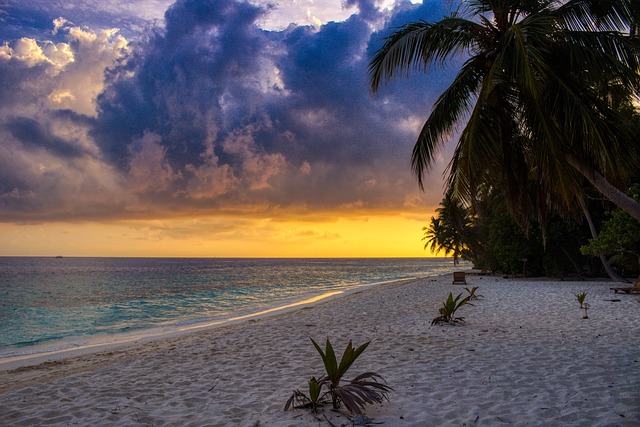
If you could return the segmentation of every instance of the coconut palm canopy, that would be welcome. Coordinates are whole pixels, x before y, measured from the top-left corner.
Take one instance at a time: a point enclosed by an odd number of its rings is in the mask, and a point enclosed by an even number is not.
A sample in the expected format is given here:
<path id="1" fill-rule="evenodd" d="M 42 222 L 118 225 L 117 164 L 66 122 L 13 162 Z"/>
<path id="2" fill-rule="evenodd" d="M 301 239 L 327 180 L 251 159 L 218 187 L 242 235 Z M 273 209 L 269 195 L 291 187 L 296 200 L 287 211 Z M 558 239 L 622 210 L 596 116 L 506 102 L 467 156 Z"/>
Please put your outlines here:
<path id="1" fill-rule="evenodd" d="M 542 211 L 551 206 L 571 212 L 586 178 L 608 198 L 640 220 L 640 206 L 616 187 L 626 182 L 629 173 L 638 169 L 639 161 L 638 144 L 623 132 L 625 119 L 613 108 L 606 95 L 608 87 L 614 85 L 628 98 L 638 95 L 640 86 L 638 57 L 640 42 L 634 32 L 639 6 L 630 0 L 471 0 L 463 3 L 459 10 L 435 23 L 420 21 L 404 25 L 389 36 L 370 63 L 371 90 L 376 93 L 382 83 L 412 71 L 427 72 L 435 65 L 445 65 L 447 61 L 461 56 L 466 59 L 452 83 L 437 100 L 419 135 L 412 154 L 412 167 L 421 187 L 440 146 L 459 130 L 459 138 L 448 172 L 448 185 L 456 198 L 472 203 L 478 187 L 484 183 L 504 188 L 511 211 L 526 222 L 536 206 Z M 534 196 L 528 189 L 533 181 Z"/>
<path id="2" fill-rule="evenodd" d="M 470 253 L 470 247 L 475 240 L 473 233 L 473 224 L 469 209 L 463 206 L 456 200 L 451 197 L 451 193 L 447 193 L 440 204 L 440 207 L 436 209 L 437 217 L 431 217 L 431 221 L 429 227 L 423 227 L 424 236 L 421 240 L 425 241 L 424 249 L 428 248 L 434 253 L 442 251 L 447 255 L 451 254 L 453 258 L 454 264 L 458 264 L 460 258 L 469 259 L 473 259 Z"/>

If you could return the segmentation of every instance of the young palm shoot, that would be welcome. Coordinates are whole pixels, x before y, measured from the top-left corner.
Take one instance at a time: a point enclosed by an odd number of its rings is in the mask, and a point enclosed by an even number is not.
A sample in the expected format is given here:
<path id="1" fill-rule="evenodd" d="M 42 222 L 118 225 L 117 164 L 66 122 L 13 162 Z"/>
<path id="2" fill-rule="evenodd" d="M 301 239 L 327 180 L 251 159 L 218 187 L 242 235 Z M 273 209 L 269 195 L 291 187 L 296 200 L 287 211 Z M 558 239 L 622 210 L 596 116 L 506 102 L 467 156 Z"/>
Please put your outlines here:
<path id="1" fill-rule="evenodd" d="M 299 408 L 311 408 L 314 413 L 316 413 L 318 405 L 322 402 L 324 395 L 321 396 L 322 384 L 313 376 L 308 382 L 309 394 L 308 396 L 296 388 L 293 393 L 286 403 L 284 410 Z"/>
<path id="2" fill-rule="evenodd" d="M 320 386 L 328 382 L 329 391 L 334 409 L 338 409 L 340 403 L 344 404 L 345 408 L 353 413 L 361 414 L 365 404 L 380 403 L 386 399 L 392 388 L 383 383 L 384 379 L 379 374 L 372 372 L 366 372 L 360 375 L 345 385 L 340 384 L 341 380 L 354 362 L 368 346 L 370 341 L 356 348 L 350 341 L 338 363 L 333 347 L 327 338 L 324 351 L 312 338 L 311 340 L 322 359 L 327 374 L 319 380 Z"/>
<path id="3" fill-rule="evenodd" d="M 476 295 L 476 293 L 475 293 L 478 288 L 479 287 L 472 287 L 471 289 L 467 287 L 463 288 L 469 293 L 468 298 L 468 300 L 477 300 L 480 298 L 485 298 L 481 295 Z"/>
<path id="4" fill-rule="evenodd" d="M 388 400 L 387 394 L 394 389 L 385 384 L 384 379 L 378 374 L 374 372 L 364 372 L 345 384 L 340 384 L 344 376 L 354 362 L 368 346 L 370 341 L 358 347 L 354 347 L 351 340 L 338 363 L 333 347 L 328 338 L 324 350 L 312 339 L 311 340 L 314 346 L 322 358 L 326 373 L 317 380 L 314 376 L 308 381 L 309 391 L 309 396 L 297 389 L 296 389 L 286 403 L 284 410 L 300 408 L 310 408 L 316 413 L 319 405 L 326 402 L 329 394 L 334 409 L 338 409 L 341 402 L 348 411 L 361 415 L 366 404 L 380 403 L 384 400 Z M 328 391 L 322 393 L 322 389 L 326 384 Z"/>
<path id="5" fill-rule="evenodd" d="M 446 301 L 444 301 L 443 306 L 439 308 L 440 316 L 432 320 L 432 325 L 440 323 L 455 323 L 459 322 L 464 323 L 464 317 L 455 317 L 455 314 L 458 309 L 466 304 L 472 305 L 474 304 L 469 303 L 470 296 L 461 299 L 462 293 L 458 294 L 454 299 L 451 292 L 450 293 Z"/>
<path id="6" fill-rule="evenodd" d="M 579 294 L 574 294 L 576 297 L 580 305 L 580 308 L 583 309 L 584 307 L 584 302 L 588 292 L 584 292 Z"/>

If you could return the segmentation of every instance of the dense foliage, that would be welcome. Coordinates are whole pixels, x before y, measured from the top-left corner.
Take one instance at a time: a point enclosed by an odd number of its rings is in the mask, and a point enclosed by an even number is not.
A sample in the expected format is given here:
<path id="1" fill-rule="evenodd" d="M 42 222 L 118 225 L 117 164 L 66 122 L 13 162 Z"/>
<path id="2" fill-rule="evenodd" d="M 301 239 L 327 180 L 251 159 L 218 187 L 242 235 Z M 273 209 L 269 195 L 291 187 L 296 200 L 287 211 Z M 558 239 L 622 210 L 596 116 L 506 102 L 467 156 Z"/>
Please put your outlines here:
<path id="1" fill-rule="evenodd" d="M 640 222 L 618 209 L 613 211 L 607 212 L 607 219 L 602 224 L 599 235 L 597 239 L 590 239 L 588 244 L 584 245 L 581 249 L 584 254 L 593 255 L 597 255 L 602 252 L 609 256 L 611 263 L 617 266 L 625 275 L 640 275 Z M 640 201 L 640 184 L 635 184 L 631 189 L 630 193 L 633 198 Z"/>
<path id="2" fill-rule="evenodd" d="M 637 176 L 640 165 L 640 121 L 633 103 L 640 95 L 640 1 L 634 0 L 463 0 L 453 13 L 436 22 L 411 22 L 392 32 L 370 62 L 371 91 L 377 92 L 381 84 L 410 71 L 427 72 L 435 65 L 446 65 L 452 58 L 464 60 L 451 85 L 439 96 L 418 136 L 412 155 L 412 168 L 421 186 L 443 144 L 453 138 L 458 140 L 448 170 L 447 191 L 440 208 L 425 229 L 425 247 L 473 261 L 477 267 L 508 273 L 552 275 L 602 273 L 594 260 L 598 257 L 610 277 L 618 279 L 608 263 L 608 258 L 628 273 L 633 257 L 638 255 L 636 222 L 640 221 L 640 202 L 626 191 L 633 182 L 640 182 Z"/>
<path id="3" fill-rule="evenodd" d="M 464 213 L 464 218 L 460 223 L 465 224 L 464 234 L 455 229 L 455 223 L 445 217 L 450 211 L 440 208 L 428 227 L 424 227 L 425 233 L 423 240 L 429 238 L 429 242 L 449 242 L 450 236 L 456 235 L 456 251 L 462 259 L 472 262 L 474 267 L 504 274 L 535 276 L 568 276 L 579 275 L 600 276 L 606 274 L 597 257 L 602 251 L 620 274 L 627 277 L 640 274 L 640 222 L 619 209 L 614 209 L 611 204 L 596 199 L 590 201 L 589 208 L 600 231 L 597 239 L 591 238 L 588 227 L 584 220 L 556 215 L 550 215 L 544 228 L 534 221 L 526 231 L 509 212 L 500 194 L 496 193 L 479 201 L 480 214 L 474 214 L 472 209 L 457 210 Z M 430 249 L 450 254 L 446 245 L 425 245 L 425 249 Z M 632 187 L 630 194 L 640 201 L 640 183 Z M 445 205 L 451 201 L 445 196 L 440 206 Z"/>

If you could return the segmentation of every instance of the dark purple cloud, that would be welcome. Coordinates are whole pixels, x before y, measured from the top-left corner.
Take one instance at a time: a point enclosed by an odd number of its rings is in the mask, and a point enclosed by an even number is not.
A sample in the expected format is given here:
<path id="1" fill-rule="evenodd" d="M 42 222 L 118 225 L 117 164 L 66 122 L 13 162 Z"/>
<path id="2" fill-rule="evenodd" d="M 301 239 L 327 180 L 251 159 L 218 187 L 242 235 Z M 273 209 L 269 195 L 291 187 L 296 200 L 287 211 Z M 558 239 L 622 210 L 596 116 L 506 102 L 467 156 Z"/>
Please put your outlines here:
<path id="1" fill-rule="evenodd" d="M 96 132 L 100 145 L 108 156 L 121 166 L 126 166 L 128 147 L 132 140 L 146 132 L 152 131 L 162 136 L 161 144 L 166 148 L 172 167 L 182 172 L 187 164 L 198 164 L 212 125 L 222 126 L 225 119 L 236 122 L 247 116 L 256 103 L 262 102 L 247 86 L 259 70 L 259 59 L 267 47 L 263 32 L 253 25 L 261 10 L 248 4 L 229 1 L 185 1 L 174 4 L 166 13 L 166 30 L 156 30 L 149 42 L 133 54 L 127 63 L 111 75 L 112 82 L 98 100 L 100 115 Z M 221 116 L 222 102 L 227 102 L 225 115 Z M 136 73 L 132 78 L 120 77 L 129 73 Z"/>
<path id="2" fill-rule="evenodd" d="M 43 149 L 51 153 L 56 156 L 67 158 L 75 158 L 80 157 L 84 154 L 82 150 L 65 139 L 53 136 L 44 126 L 37 121 L 33 119 L 25 117 L 13 117 L 7 121 L 6 127 L 13 136 L 24 145 L 32 149 Z"/>
<path id="3" fill-rule="evenodd" d="M 96 181 L 108 175 L 110 184 L 103 187 L 105 194 L 94 205 L 108 204 L 125 216 L 132 211 L 165 215 L 168 210 L 203 211 L 300 207 L 325 210 L 360 209 L 396 211 L 437 204 L 443 187 L 438 173 L 446 164 L 446 158 L 436 168 L 436 176 L 422 201 L 415 202 L 417 186 L 409 170 L 409 158 L 418 126 L 422 124 L 434 100 L 451 78 L 447 70 L 397 81 L 374 97 L 369 93 L 367 64 L 389 30 L 374 31 L 382 25 L 395 26 L 417 19 L 438 19 L 444 12 L 436 1 L 421 5 L 401 4 L 392 12 L 380 12 L 370 0 L 348 1 L 360 11 L 345 21 L 327 23 L 319 28 L 293 26 L 281 31 L 267 31 L 257 26 L 268 10 L 252 4 L 231 0 L 179 0 L 165 12 L 165 26 L 148 32 L 146 38 L 138 40 L 124 60 L 107 71 L 105 88 L 97 98 L 97 115 L 91 118 L 71 112 L 41 112 L 30 118 L 28 100 L 16 101 L 17 91 L 3 88 L 0 99 L 16 106 L 11 116 L 0 124 L 0 132 L 11 137 L 11 150 L 0 150 L 0 163 L 11 157 L 41 150 L 48 160 L 57 159 L 80 170 L 90 170 Z M 0 172 L 5 203 L 0 208 L 16 217 L 25 205 L 7 194 L 36 194 L 43 189 L 35 172 L 25 174 L 15 168 Z M 58 213 L 69 200 L 68 186 L 49 185 L 49 199 L 55 200 L 58 191 L 67 194 L 52 205 Z M 61 131 L 61 122 L 79 127 L 76 133 Z M 101 217 L 100 209 L 84 209 L 83 216 Z M 0 72 L 19 80 L 8 68 Z M 38 207 L 46 218 L 47 203 Z M 58 172 L 55 182 L 62 182 L 62 172 Z M 15 71 L 17 64 L 3 65 Z M 106 194 L 119 189 L 121 194 Z"/>

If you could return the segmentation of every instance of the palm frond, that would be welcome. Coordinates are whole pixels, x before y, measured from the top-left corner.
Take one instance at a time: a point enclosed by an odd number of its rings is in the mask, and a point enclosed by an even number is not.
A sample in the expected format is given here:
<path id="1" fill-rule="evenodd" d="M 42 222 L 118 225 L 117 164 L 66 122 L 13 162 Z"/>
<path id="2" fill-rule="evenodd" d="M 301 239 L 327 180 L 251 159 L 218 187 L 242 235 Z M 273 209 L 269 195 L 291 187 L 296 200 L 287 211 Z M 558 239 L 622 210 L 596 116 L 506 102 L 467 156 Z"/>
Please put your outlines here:
<path id="1" fill-rule="evenodd" d="M 369 73 L 372 92 L 376 92 L 383 81 L 388 81 L 395 77 L 398 72 L 408 74 L 412 70 L 425 71 L 435 63 L 444 64 L 446 60 L 464 51 L 469 51 L 478 41 L 478 37 L 484 30 L 480 25 L 462 18 L 452 16 L 432 24 L 421 21 L 407 24 L 396 31 L 386 38 L 384 44 L 376 53 L 369 66 Z"/>
<path id="2" fill-rule="evenodd" d="M 612 184 L 622 186 L 637 169 L 640 153 L 637 142 L 632 138 L 628 119 L 621 115 L 631 108 L 631 97 L 640 95 L 640 38 L 638 34 L 640 0 L 467 0 L 463 12 L 469 13 L 467 20 L 455 14 L 432 25 L 423 21 L 406 25 L 391 35 L 370 64 L 371 89 L 374 93 L 383 81 L 413 70 L 424 71 L 465 51 L 469 56 L 453 83 L 437 100 L 419 135 L 412 153 L 411 166 L 421 188 L 438 150 L 465 116 L 468 121 L 461 133 L 451 161 L 446 171 L 448 187 L 456 197 L 474 206 L 476 189 L 488 186 L 505 189 L 509 210 L 526 223 L 535 203 L 543 225 L 549 208 L 557 208 L 573 213 L 572 199 L 581 197 L 584 178 L 594 183 L 593 177 L 600 176 L 609 187 L 600 184 L 597 188 L 613 201 L 618 200 Z M 443 238 L 434 240 L 425 233 L 432 246 L 456 249 Z M 635 207 L 626 204 L 623 209 L 635 212 Z"/>
<path id="3" fill-rule="evenodd" d="M 376 373 L 372 372 L 366 372 L 359 375 L 350 382 L 333 390 L 338 398 L 351 413 L 362 414 L 362 410 L 367 404 L 380 403 L 388 399 L 387 394 L 394 390 L 384 383 L 382 377 Z"/>
<path id="4" fill-rule="evenodd" d="M 450 134 L 456 123 L 469 113 L 473 105 L 474 99 L 485 72 L 484 59 L 480 57 L 473 57 L 465 63 L 453 82 L 437 100 L 431 113 L 420 132 L 418 139 L 413 149 L 411 161 L 413 171 L 417 178 L 419 186 L 423 188 L 424 175 L 428 172 L 434 160 L 438 147 Z"/>
<path id="5" fill-rule="evenodd" d="M 600 170 L 608 172 L 607 176 L 614 180 L 629 171 L 635 169 L 634 164 L 637 160 L 635 152 L 624 137 L 624 126 L 618 126 L 623 120 L 616 111 L 609 108 L 606 100 L 602 98 L 600 88 L 585 87 L 582 81 L 570 74 L 562 71 L 563 65 L 570 66 L 565 61 L 572 58 L 564 49 L 555 53 L 555 60 L 559 66 L 549 71 L 552 78 L 547 80 L 546 90 L 548 94 L 545 98 L 544 105 L 539 108 L 544 112 L 555 111 L 552 124 L 549 120 L 548 114 L 539 116 L 541 120 L 546 120 L 549 125 L 545 130 L 552 133 L 544 135 L 545 141 L 563 145 L 556 151 L 570 152 Z"/>
<path id="6" fill-rule="evenodd" d="M 636 96 L 640 93 L 640 39 L 626 36 L 613 32 L 603 32 L 595 33 L 591 32 L 563 31 L 556 35 L 558 42 L 554 48 L 558 52 L 556 56 L 564 59 L 563 63 L 569 66 L 576 64 L 582 64 L 575 71 L 582 80 L 592 84 L 598 84 L 604 81 L 616 81 Z"/>
<path id="7" fill-rule="evenodd" d="M 501 180 L 496 172 L 502 170 L 499 142 L 499 137 L 496 132 L 498 128 L 494 118 L 485 114 L 481 106 L 477 104 L 460 136 L 453 157 L 444 173 L 448 175 L 447 186 L 453 193 L 455 197 L 472 205 L 476 187 L 482 182 L 500 182 Z"/>
<path id="8" fill-rule="evenodd" d="M 628 31 L 637 17 L 638 10 L 637 0 L 571 0 L 558 7 L 553 13 L 563 20 L 567 29 L 578 31 L 590 31 L 594 32 L 601 31 Z"/>

